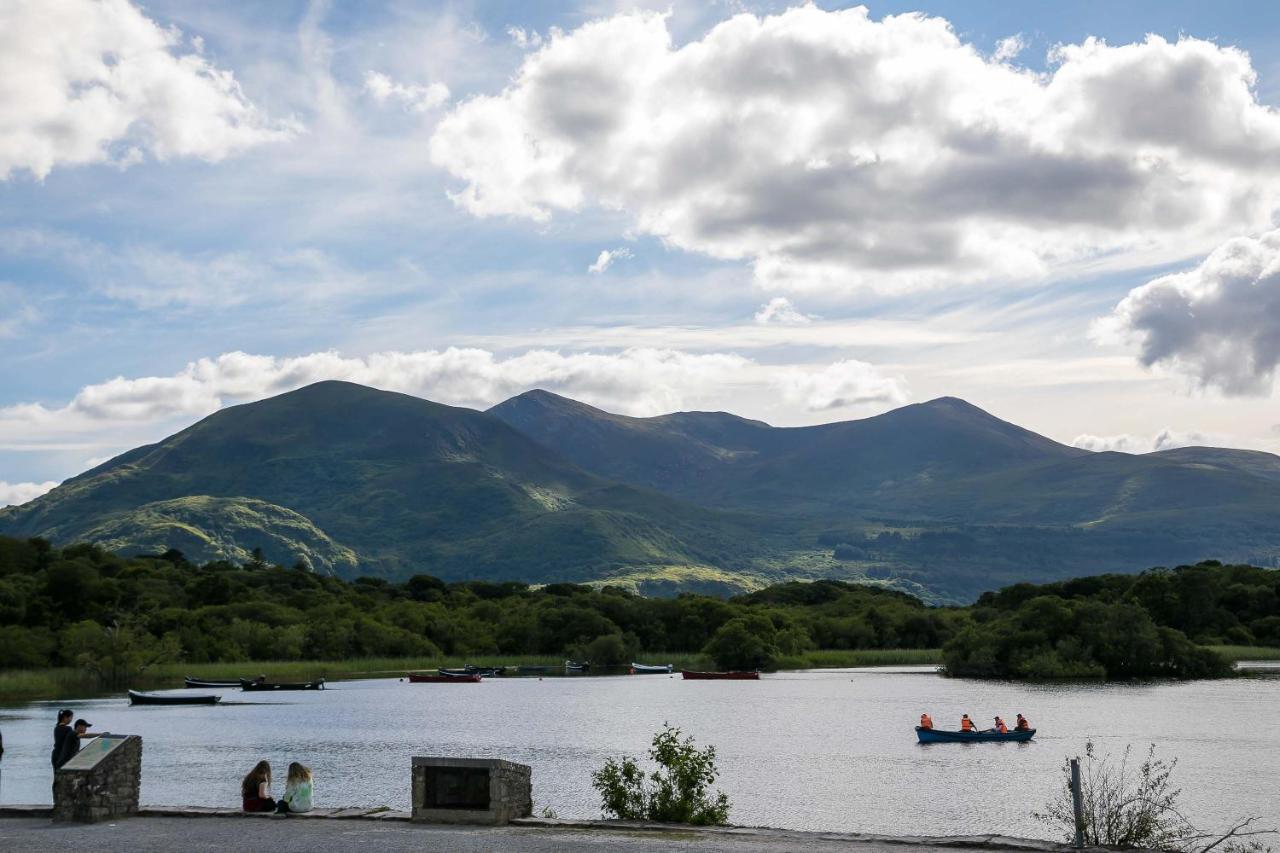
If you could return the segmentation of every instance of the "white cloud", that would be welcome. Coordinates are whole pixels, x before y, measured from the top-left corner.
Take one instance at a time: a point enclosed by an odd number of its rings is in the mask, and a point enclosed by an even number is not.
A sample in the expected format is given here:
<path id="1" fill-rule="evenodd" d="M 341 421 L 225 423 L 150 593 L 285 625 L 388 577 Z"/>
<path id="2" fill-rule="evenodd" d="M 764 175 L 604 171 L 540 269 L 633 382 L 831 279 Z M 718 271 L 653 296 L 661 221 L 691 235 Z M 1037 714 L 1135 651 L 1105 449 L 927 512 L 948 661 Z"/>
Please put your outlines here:
<path id="1" fill-rule="evenodd" d="M 1188 377 L 1200 387 L 1214 387 L 1229 395 L 1267 395 L 1271 390 L 1280 355 L 1280 230 L 1273 230 L 1256 238 L 1242 237 L 1230 240 L 1211 253 L 1197 268 L 1161 277 L 1131 291 L 1108 316 L 1094 323 L 1092 334 L 1099 343 L 1124 342 L 1136 347 L 1139 361 L 1148 367 L 1160 365 Z"/>
<path id="2" fill-rule="evenodd" d="M 783 325 L 801 325 L 810 323 L 813 318 L 799 311 L 787 297 L 774 297 L 759 310 L 754 316 L 755 323 L 762 325 L 776 324 Z"/>
<path id="3" fill-rule="evenodd" d="M 864 8 L 827 12 L 810 4 L 765 18 L 742 13 L 677 48 L 663 15 L 635 13 L 599 20 L 549 38 L 500 94 L 470 98 L 445 115 L 431 138 L 430 158 L 462 182 L 453 200 L 476 216 L 515 216 L 543 222 L 557 212 L 596 207 L 628 213 L 636 231 L 715 258 L 751 261 L 758 284 L 778 290 L 884 290 L 1034 278 L 1091 262 L 1169 254 L 1185 257 L 1231 234 L 1266 223 L 1280 193 L 1280 114 L 1256 100 L 1253 65 L 1243 51 L 1191 38 L 1113 46 L 1094 39 L 1056 49 L 1050 72 L 1039 74 L 984 55 L 960 39 L 945 20 L 911 13 L 872 21 Z"/>
<path id="4" fill-rule="evenodd" d="M 54 167 L 98 163 L 128 166 L 148 154 L 158 159 L 190 156 L 215 162 L 252 146 L 292 136 L 296 125 L 267 120 L 244 95 L 233 75 L 206 60 L 197 39 L 185 50 L 178 30 L 159 26 L 126 0 L 17 0 L 0 6 L 0 180 L 21 169 L 43 179 Z"/>
<path id="5" fill-rule="evenodd" d="M 535 30 L 527 30 L 521 27 L 512 26 L 507 29 L 508 35 L 516 46 L 522 49 L 528 49 L 540 47 L 543 42 L 542 36 Z"/>
<path id="6" fill-rule="evenodd" d="M 787 399 L 802 405 L 810 411 L 823 411 L 841 408 L 873 406 L 884 408 L 900 405 L 910 398 L 903 379 L 883 376 L 873 365 L 858 360 L 845 360 L 812 372 L 790 372 L 778 378 L 777 385 Z"/>
<path id="7" fill-rule="evenodd" d="M 435 82 L 425 85 L 400 83 L 385 74 L 374 71 L 368 71 L 365 76 L 364 90 L 379 104 L 397 103 L 407 110 L 414 112 L 427 112 L 444 104 L 450 99 L 450 90 L 444 83 Z"/>
<path id="8" fill-rule="evenodd" d="M 997 44 L 992 56 L 993 60 L 1000 62 L 1010 62 L 1023 52 L 1027 46 L 1027 42 L 1020 32 L 1000 40 Z"/>
<path id="9" fill-rule="evenodd" d="M 635 348 L 605 353 L 532 350 L 505 358 L 483 349 L 451 348 L 444 350 L 375 353 L 364 357 L 345 357 L 332 351 L 282 358 L 234 352 L 192 362 L 174 375 L 114 379 L 85 387 L 62 406 L 27 403 L 0 408 L 0 449 L 115 448 L 156 438 L 149 427 L 167 426 L 212 413 L 227 404 L 256 400 L 331 378 L 411 394 L 447 404 L 484 408 L 523 391 L 538 388 L 556 391 L 615 412 L 636 415 L 654 415 L 692 407 L 713 408 L 730 406 L 745 391 L 782 390 L 786 397 L 815 411 L 846 407 L 882 409 L 907 399 L 902 380 L 885 378 L 866 362 L 847 361 L 829 365 L 765 365 L 732 353 L 691 353 L 661 348 Z"/>
<path id="10" fill-rule="evenodd" d="M 587 268 L 587 272 L 591 274 L 601 274 L 604 272 L 618 260 L 629 259 L 633 257 L 633 253 L 629 248 L 623 247 L 610 250 L 602 250 L 597 257 L 596 261 Z"/>
<path id="11" fill-rule="evenodd" d="M 1267 442 L 1250 440 L 1223 433 L 1208 433 L 1196 431 L 1182 431 L 1166 428 L 1148 436 L 1122 434 L 1103 436 L 1084 434 L 1078 436 L 1071 442 L 1072 446 L 1097 452 L 1110 451 L 1137 454 L 1194 446 L 1217 447 L 1268 450 L 1272 449 Z"/>
<path id="12" fill-rule="evenodd" d="M 12 505 L 20 505 L 36 498 L 48 492 L 59 484 L 54 481 L 39 483 L 29 482 L 11 483 L 0 481 L 0 507 Z"/>

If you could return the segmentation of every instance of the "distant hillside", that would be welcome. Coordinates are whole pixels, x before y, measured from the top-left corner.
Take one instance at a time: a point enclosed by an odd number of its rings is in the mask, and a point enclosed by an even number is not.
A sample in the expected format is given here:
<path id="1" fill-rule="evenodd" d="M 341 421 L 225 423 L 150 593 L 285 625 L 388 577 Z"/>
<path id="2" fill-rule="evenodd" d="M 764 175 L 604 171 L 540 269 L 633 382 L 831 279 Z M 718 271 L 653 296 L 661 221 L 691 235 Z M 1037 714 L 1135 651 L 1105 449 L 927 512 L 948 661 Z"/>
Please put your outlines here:
<path id="1" fill-rule="evenodd" d="M 686 412 L 645 419 L 616 415 L 541 390 L 522 394 L 483 413 L 340 382 L 324 382 L 267 400 L 225 409 L 154 445 L 137 448 L 71 480 L 29 504 L 0 511 L 0 534 L 47 537 L 59 545 L 88 539 L 131 554 L 177 548 L 194 560 L 245 559 L 258 547 L 267 559 L 347 576 L 365 573 L 401 579 L 422 572 L 450 579 L 516 579 L 530 582 L 603 580 L 651 592 L 747 590 L 788 578 L 837 578 L 889 585 L 933 601 L 964 601 L 998 585 L 1198 561 L 1207 558 L 1280 566 L 1280 458 L 1266 453 L 1193 447 L 1143 455 L 1090 452 L 1056 443 L 954 398 L 941 398 L 865 419 L 801 428 L 779 428 L 723 412 Z"/>
<path id="2" fill-rule="evenodd" d="M 243 558 L 256 546 L 269 559 L 288 564 L 302 558 L 318 570 L 347 575 L 363 573 L 402 577 L 425 571 L 448 578 L 584 579 L 631 567 L 715 566 L 743 553 L 745 540 L 732 518 L 596 478 L 495 418 L 473 411 L 340 382 L 325 382 L 260 402 L 225 409 L 156 444 L 135 449 L 70 480 L 34 502 L 0 512 L 0 529 L 9 535 L 42 536 L 62 544 L 90 539 L 127 552 L 159 552 L 174 546 L 193 559 Z"/>
<path id="3" fill-rule="evenodd" d="M 1216 448 L 1186 448 L 1142 455 L 1091 452 L 1069 447 L 1003 421 L 960 399 L 941 398 L 861 420 L 799 428 L 777 428 L 722 413 L 685 413 L 649 418 L 620 417 L 538 390 L 512 398 L 489 411 L 594 473 L 712 507 L 731 507 L 791 516 L 797 525 L 814 530 L 844 568 L 969 597 L 988 585 L 1098 571 L 1123 571 L 1126 566 L 1183 563 L 1212 556 L 1280 565 L 1280 456 Z"/>

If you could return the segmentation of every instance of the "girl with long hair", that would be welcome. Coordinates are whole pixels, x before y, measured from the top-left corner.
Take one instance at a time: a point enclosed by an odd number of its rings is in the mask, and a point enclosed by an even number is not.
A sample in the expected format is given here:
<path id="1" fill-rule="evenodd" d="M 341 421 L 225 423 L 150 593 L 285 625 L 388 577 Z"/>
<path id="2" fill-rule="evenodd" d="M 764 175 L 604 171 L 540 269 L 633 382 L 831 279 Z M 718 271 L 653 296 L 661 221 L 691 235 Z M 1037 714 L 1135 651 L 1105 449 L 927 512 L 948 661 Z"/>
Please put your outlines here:
<path id="1" fill-rule="evenodd" d="M 287 779 L 284 793 L 277 805 L 277 813 L 302 813 L 312 810 L 312 774 L 309 768 L 297 762 L 293 762 L 289 765 Z"/>
<path id="2" fill-rule="evenodd" d="M 264 760 L 259 762 L 244 778 L 242 783 L 243 812 L 269 812 L 275 809 L 276 803 L 271 796 L 271 768 L 269 763 Z"/>

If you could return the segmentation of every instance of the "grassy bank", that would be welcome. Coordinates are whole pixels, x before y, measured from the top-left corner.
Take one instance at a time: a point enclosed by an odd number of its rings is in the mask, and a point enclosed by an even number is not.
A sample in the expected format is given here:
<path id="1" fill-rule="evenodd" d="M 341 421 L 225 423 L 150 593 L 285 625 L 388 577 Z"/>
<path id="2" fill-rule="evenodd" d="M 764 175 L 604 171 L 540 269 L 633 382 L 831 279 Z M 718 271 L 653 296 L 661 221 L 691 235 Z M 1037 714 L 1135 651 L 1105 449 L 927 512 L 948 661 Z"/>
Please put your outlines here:
<path id="1" fill-rule="evenodd" d="M 1250 660 L 1255 661 L 1271 661 L 1280 660 L 1280 647 L 1262 647 L 1225 645 L 1223 646 L 1209 646 L 1212 650 L 1232 661 Z"/>
<path id="2" fill-rule="evenodd" d="M 340 661 L 266 661 L 196 664 L 185 663 L 168 664 L 152 668 L 132 686 L 141 689 L 164 689 L 181 687 L 185 676 L 221 680 L 262 675 L 273 681 L 300 681 L 321 678 L 331 681 L 360 678 L 394 677 L 407 672 L 473 664 L 481 666 L 561 666 L 565 660 L 559 656 L 477 657 L 465 658 L 365 658 Z M 121 692 L 100 689 L 92 675 L 70 667 L 39 670 L 0 670 L 0 702 L 7 703 L 76 698 L 116 694 Z M 779 661 L 778 669 L 884 666 L 938 663 L 941 657 L 938 649 L 914 650 L 821 650 L 784 658 Z M 714 669 L 713 663 L 699 654 L 646 653 L 640 659 L 649 663 L 673 664 L 676 669 Z"/>

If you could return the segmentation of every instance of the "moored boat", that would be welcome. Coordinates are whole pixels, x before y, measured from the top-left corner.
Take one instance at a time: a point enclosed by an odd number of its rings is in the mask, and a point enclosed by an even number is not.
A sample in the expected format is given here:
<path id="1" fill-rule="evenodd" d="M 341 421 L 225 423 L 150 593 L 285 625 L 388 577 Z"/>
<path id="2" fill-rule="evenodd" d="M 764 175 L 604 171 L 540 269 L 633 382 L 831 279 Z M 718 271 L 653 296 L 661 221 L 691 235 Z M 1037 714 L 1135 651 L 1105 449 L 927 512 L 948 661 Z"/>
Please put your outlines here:
<path id="1" fill-rule="evenodd" d="M 260 691 L 283 691 L 316 690 L 324 689 L 325 685 L 324 678 L 311 681 L 290 683 L 282 682 L 273 683 L 255 680 L 242 680 L 240 684 L 242 690 L 251 692 Z"/>
<path id="2" fill-rule="evenodd" d="M 672 664 L 658 665 L 651 665 L 632 662 L 630 666 L 630 674 L 668 674 L 672 673 L 674 668 Z"/>
<path id="3" fill-rule="evenodd" d="M 682 677 L 686 680 L 758 680 L 760 676 L 759 671 L 735 671 L 715 672 L 683 670 Z"/>
<path id="4" fill-rule="evenodd" d="M 585 673 L 590 671 L 592 665 L 588 662 L 577 662 L 569 660 L 566 660 L 564 665 L 566 672 L 575 673 Z"/>
<path id="5" fill-rule="evenodd" d="M 210 680 L 187 677 L 184 679 L 186 688 L 236 688 L 241 686 L 244 680 L 243 679 L 225 680 Z"/>
<path id="6" fill-rule="evenodd" d="M 1036 733 L 1036 729 L 1014 730 L 1003 733 L 993 730 L 988 730 L 968 732 L 963 731 L 928 729 L 917 726 L 916 731 L 920 743 L 953 742 L 1029 742 Z"/>
<path id="7" fill-rule="evenodd" d="M 437 670 L 440 674 L 453 676 L 472 675 L 478 675 L 484 678 L 499 677 L 503 672 L 505 667 L 480 667 L 472 665 L 467 665 L 460 669 L 450 669 L 442 668 Z"/>
<path id="8" fill-rule="evenodd" d="M 156 694 L 132 690 L 128 690 L 128 694 L 130 705 L 210 705 L 217 704 L 222 697 L 215 695 Z"/>
<path id="9" fill-rule="evenodd" d="M 437 674 L 407 674 L 407 680 L 411 683 L 478 683 L 482 681 L 482 676 L 474 673 L 449 674 L 442 671 Z"/>

